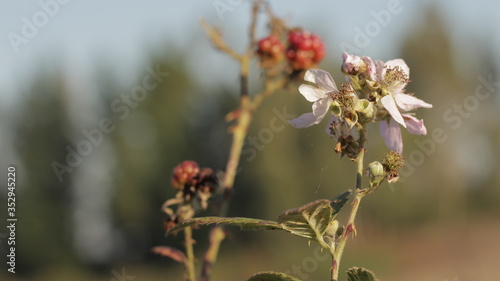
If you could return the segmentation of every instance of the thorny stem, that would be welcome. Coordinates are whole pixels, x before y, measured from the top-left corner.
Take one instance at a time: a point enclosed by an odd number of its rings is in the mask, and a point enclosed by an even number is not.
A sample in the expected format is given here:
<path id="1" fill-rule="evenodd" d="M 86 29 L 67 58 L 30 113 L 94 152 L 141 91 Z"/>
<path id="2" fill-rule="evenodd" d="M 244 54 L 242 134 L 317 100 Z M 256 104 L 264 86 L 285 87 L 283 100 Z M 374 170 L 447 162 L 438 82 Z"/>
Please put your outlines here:
<path id="1" fill-rule="evenodd" d="M 209 281 L 213 265 L 216 261 L 219 249 L 220 244 L 225 237 L 224 230 L 220 227 L 216 227 L 211 230 L 210 235 L 210 240 L 209 245 L 210 245 L 205 254 L 200 281 Z"/>
<path id="2" fill-rule="evenodd" d="M 192 238 L 192 228 L 187 226 L 184 230 L 185 238 L 185 247 L 187 256 L 186 271 L 187 275 L 187 279 L 185 280 L 192 281 L 196 281 L 195 272 L 194 262 L 194 258 L 193 245 L 194 241 Z"/>
<path id="3" fill-rule="evenodd" d="M 253 113 L 265 98 L 285 85 L 285 79 L 281 79 L 276 81 L 271 82 L 266 80 L 264 92 L 257 94 L 251 99 L 249 96 L 249 89 L 248 80 L 251 59 L 254 51 L 257 15 L 262 1 L 255 1 L 252 10 L 252 19 L 249 32 L 250 40 L 248 48 L 244 54 L 238 54 L 226 45 L 221 36 L 215 29 L 204 22 L 202 22 L 204 28 L 214 45 L 218 48 L 237 60 L 240 64 L 240 105 L 239 109 L 227 115 L 228 122 L 237 118 L 237 124 L 232 128 L 233 138 L 222 186 L 223 186 L 223 196 L 220 208 L 219 216 L 226 216 L 230 202 L 234 192 L 233 189 L 235 177 L 238 172 L 238 167 L 242 150 L 249 126 L 251 124 Z M 222 226 L 215 226 L 211 232 L 210 245 L 205 255 L 200 280 L 205 281 L 210 280 L 213 265 L 216 261 L 221 242 L 225 237 Z"/>
<path id="4" fill-rule="evenodd" d="M 363 170 L 364 168 L 363 162 L 365 149 L 364 150 L 365 137 L 364 126 L 359 126 L 358 128 L 360 136 L 358 141 L 360 145 L 360 151 L 355 161 L 357 166 L 356 179 L 356 187 L 354 193 L 354 199 L 352 205 L 351 212 L 345 229 L 340 238 L 336 248 L 335 249 L 332 262 L 331 275 L 331 281 L 338 281 L 339 269 L 340 263 L 347 240 L 352 232 L 356 236 L 355 220 L 358 209 L 362 198 L 364 197 L 365 193 L 361 192 Z"/>

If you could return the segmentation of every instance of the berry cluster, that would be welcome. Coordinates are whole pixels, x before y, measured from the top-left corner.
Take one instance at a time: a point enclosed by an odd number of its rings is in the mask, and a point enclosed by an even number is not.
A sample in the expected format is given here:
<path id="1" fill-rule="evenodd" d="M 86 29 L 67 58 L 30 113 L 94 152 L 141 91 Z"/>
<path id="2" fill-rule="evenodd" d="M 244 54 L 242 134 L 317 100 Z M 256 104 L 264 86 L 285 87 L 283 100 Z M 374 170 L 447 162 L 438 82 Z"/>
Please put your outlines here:
<path id="1" fill-rule="evenodd" d="M 284 53 L 285 47 L 281 41 L 274 35 L 271 35 L 267 37 L 260 40 L 257 45 L 258 49 L 257 48 L 257 53 L 261 60 L 262 65 L 265 66 L 274 64 L 280 61 L 284 58 Z"/>
<path id="2" fill-rule="evenodd" d="M 174 188 L 178 190 L 182 190 L 186 186 L 194 186 L 194 179 L 199 175 L 200 169 L 197 163 L 193 161 L 185 161 L 175 167 L 172 174 L 171 183 Z"/>
<path id="3" fill-rule="evenodd" d="M 270 67 L 283 60 L 285 55 L 291 67 L 294 71 L 300 71 L 313 68 L 325 57 L 325 49 L 324 44 L 318 36 L 306 31 L 299 30 L 289 31 L 288 42 L 288 46 L 285 51 L 285 46 L 274 34 L 260 40 L 257 45 L 257 54 L 260 58 L 262 67 Z"/>
<path id="4" fill-rule="evenodd" d="M 325 55 L 325 49 L 324 44 L 318 36 L 311 33 L 307 31 L 292 31 L 289 35 L 289 46 L 286 52 L 286 56 L 291 65 L 294 70 L 300 70 L 309 69 L 314 67 L 322 60 Z"/>
<path id="5" fill-rule="evenodd" d="M 202 168 L 200 169 L 197 163 L 193 161 L 185 161 L 175 167 L 172 174 L 171 183 L 174 188 L 179 191 L 177 197 L 183 199 L 184 204 L 194 203 L 201 206 L 202 209 L 206 209 L 207 205 L 207 201 L 211 196 L 215 190 L 217 185 L 217 177 L 211 168 Z M 192 202 L 194 198 L 196 202 Z"/>

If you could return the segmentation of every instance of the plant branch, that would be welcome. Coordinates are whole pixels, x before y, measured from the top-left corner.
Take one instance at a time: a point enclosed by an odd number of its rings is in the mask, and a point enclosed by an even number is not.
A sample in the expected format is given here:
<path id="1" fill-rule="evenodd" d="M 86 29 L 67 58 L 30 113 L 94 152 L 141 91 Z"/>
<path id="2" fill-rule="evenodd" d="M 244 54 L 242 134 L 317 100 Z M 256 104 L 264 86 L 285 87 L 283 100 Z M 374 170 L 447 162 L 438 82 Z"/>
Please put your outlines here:
<path id="1" fill-rule="evenodd" d="M 220 31 L 206 22 L 203 18 L 200 22 L 207 35 L 216 48 L 222 51 L 230 56 L 236 60 L 240 62 L 242 62 L 243 58 L 243 56 L 235 51 L 227 45 L 223 39 Z"/>
<path id="2" fill-rule="evenodd" d="M 240 64 L 240 105 L 238 109 L 228 114 L 226 118 L 229 122 L 236 118 L 236 124 L 230 128 L 233 137 L 222 185 L 223 191 L 222 200 L 220 204 L 219 216 L 226 216 L 234 190 L 234 183 L 238 170 L 241 154 L 246 136 L 252 120 L 253 114 L 264 99 L 272 93 L 286 85 L 284 78 L 275 81 L 265 80 L 263 92 L 255 95 L 252 99 L 249 95 L 249 77 L 251 60 L 255 52 L 256 36 L 257 16 L 263 1 L 257 0 L 253 2 L 251 21 L 249 32 L 249 42 L 246 51 L 242 54 L 238 54 L 229 47 L 223 40 L 220 32 L 202 20 L 203 27 L 215 46 L 237 60 Z M 201 275 L 203 280 L 209 280 L 213 266 L 216 261 L 220 245 L 224 238 L 224 231 L 222 226 L 216 226 L 211 231 L 212 235 L 210 245 L 206 253 Z"/>
<path id="3" fill-rule="evenodd" d="M 224 230 L 220 227 L 214 227 L 210 232 L 210 239 L 209 246 L 205 254 L 200 280 L 201 281 L 209 281 L 211 276 L 213 266 L 216 261 L 221 242 L 225 239 L 225 234 Z"/>
<path id="4" fill-rule="evenodd" d="M 360 125 L 358 129 L 360 135 L 358 141 L 360 145 L 360 150 L 358 155 L 355 161 L 357 166 L 356 177 L 355 189 L 354 194 L 354 198 L 352 204 L 351 212 L 345 229 L 341 236 L 337 246 L 335 249 L 332 261 L 331 276 L 331 281 L 338 281 L 339 269 L 340 263 L 347 240 L 351 233 L 356 235 L 355 219 L 360 205 L 361 200 L 366 194 L 361 191 L 363 170 L 364 170 L 364 163 L 363 165 L 365 151 L 364 144 L 366 140 L 365 136 L 364 127 Z"/>
<path id="5" fill-rule="evenodd" d="M 187 226 L 184 230 L 185 238 L 185 246 L 187 258 L 186 269 L 186 280 L 191 281 L 196 281 L 194 263 L 194 258 L 193 245 L 194 241 L 192 238 L 192 228 Z"/>

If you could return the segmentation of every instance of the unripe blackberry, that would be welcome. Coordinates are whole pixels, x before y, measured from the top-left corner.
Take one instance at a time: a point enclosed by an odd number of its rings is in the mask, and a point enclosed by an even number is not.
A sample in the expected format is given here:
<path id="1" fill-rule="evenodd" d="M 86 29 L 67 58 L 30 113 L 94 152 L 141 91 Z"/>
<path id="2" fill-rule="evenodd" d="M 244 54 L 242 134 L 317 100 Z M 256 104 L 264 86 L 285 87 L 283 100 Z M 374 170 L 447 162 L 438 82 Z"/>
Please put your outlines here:
<path id="1" fill-rule="evenodd" d="M 186 186 L 190 186 L 195 184 L 194 181 L 199 175 L 200 169 L 197 163 L 193 161 L 185 161 L 175 167 L 172 174 L 171 183 L 174 188 L 178 190 L 182 190 Z"/>
<path id="2" fill-rule="evenodd" d="M 262 63 L 266 65 L 273 64 L 283 59 L 284 53 L 285 48 L 282 42 L 274 35 L 271 35 L 267 37 L 260 40 L 257 45 L 257 53 L 260 58 Z"/>
<path id="3" fill-rule="evenodd" d="M 215 174 L 212 169 L 208 168 L 203 168 L 199 174 L 198 182 L 197 185 L 197 189 L 201 192 L 209 193 L 213 193 L 214 192 L 218 182 L 217 178 Z"/>

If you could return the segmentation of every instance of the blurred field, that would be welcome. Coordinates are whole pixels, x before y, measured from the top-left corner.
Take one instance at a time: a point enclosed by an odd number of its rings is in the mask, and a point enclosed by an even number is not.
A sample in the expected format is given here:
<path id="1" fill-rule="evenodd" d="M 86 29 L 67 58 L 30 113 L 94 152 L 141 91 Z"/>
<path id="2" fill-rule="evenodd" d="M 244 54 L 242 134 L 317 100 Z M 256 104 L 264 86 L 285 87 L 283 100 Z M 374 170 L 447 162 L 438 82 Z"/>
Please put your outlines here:
<path id="1" fill-rule="evenodd" d="M 96 60 L 92 81 L 86 81 L 76 72 L 43 59 L 20 81 L 15 103 L 0 117 L 2 168 L 15 163 L 19 172 L 17 242 L 17 274 L 13 275 L 0 271 L 0 280 L 46 281 L 51 280 L 115 280 L 123 270 L 134 280 L 182 280 L 182 267 L 173 261 L 151 254 L 150 249 L 158 244 L 181 248 L 182 237 L 164 237 L 160 205 L 176 193 L 169 185 L 171 168 L 185 159 L 196 160 L 200 165 L 220 170 L 225 168 L 230 140 L 224 115 L 237 106 L 237 65 L 221 55 L 212 60 L 228 69 L 224 82 L 208 84 L 193 72 L 190 50 L 181 50 L 168 42 L 144 51 L 146 59 L 143 67 L 136 69 L 136 78 L 129 81 L 118 80 L 118 70 L 104 60 Z M 391 58 L 402 57 L 411 68 L 410 92 L 434 105 L 433 109 L 418 111 L 418 116 L 424 118 L 428 131 L 441 130 L 446 138 L 445 142 L 429 144 L 433 136 L 415 136 L 403 132 L 408 165 L 403 182 L 391 186 L 384 184 L 379 191 L 367 197 L 359 212 L 358 236 L 348 243 L 342 267 L 359 266 L 373 270 L 381 280 L 428 281 L 492 281 L 499 275 L 500 245 L 500 175 L 499 85 L 488 88 L 490 95 L 473 106 L 471 102 L 483 80 L 500 81 L 494 58 L 499 59 L 489 40 L 470 40 L 475 52 L 464 56 L 460 55 L 439 10 L 430 6 L 417 13 L 418 18 L 401 41 L 387 43 L 399 50 Z M 241 161 L 241 171 L 236 180 L 236 192 L 228 215 L 274 219 L 284 210 L 321 198 L 330 198 L 353 187 L 355 166 L 347 159 L 339 159 L 333 150 L 334 143 L 325 133 L 322 125 L 300 130 L 288 126 L 273 135 L 270 142 L 257 149 L 246 143 Z M 223 242 L 213 281 L 245 280 L 255 272 L 269 270 L 289 272 L 305 280 L 328 280 L 330 260 L 319 260 L 315 245 L 282 232 L 242 232 L 232 229 L 230 238 Z M 255 138 L 279 114 L 309 112 L 311 104 L 305 101 L 295 88 L 274 94 L 259 110 L 248 134 Z M 111 120 L 114 126 L 80 163 L 59 181 L 53 170 L 53 162 L 66 163 L 69 146 L 74 148 L 87 137 L 81 132 L 95 130 L 103 119 Z M 113 111 L 113 105 L 124 94 L 129 94 L 150 72 L 147 67 L 170 73 L 137 105 L 128 107 L 129 113 Z M 375 126 L 371 126 L 366 163 L 381 159 L 386 149 Z M 321 67 L 329 71 L 340 85 L 343 79 L 340 70 L 340 49 L 332 47 Z M 206 236 L 208 227 L 195 231 L 197 258 L 207 246 Z M 205 37 L 192 39 L 205 53 L 213 52 Z M 259 75 L 254 68 L 251 89 L 259 90 Z M 5 265 L 6 242 L 2 240 L 0 262 Z M 211 72 L 210 66 L 200 62 L 197 72 Z M 324 29 L 325 42 L 335 40 L 335 35 Z M 2 189 L 0 201 L 6 203 L 6 194 Z M 254 158 L 245 149 L 256 149 Z M 0 218 L 4 222 L 6 214 L 2 210 Z M 297 266 L 302 268 L 302 274 L 296 274 Z M 456 111 L 457 105 L 466 111 Z M 0 180 L 7 182 L 3 173 Z"/>

